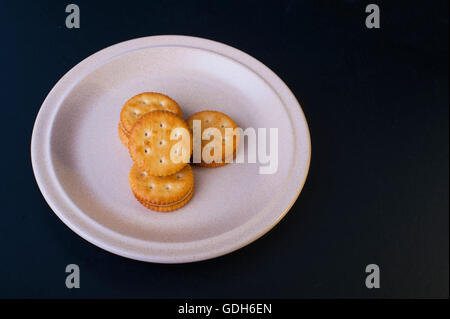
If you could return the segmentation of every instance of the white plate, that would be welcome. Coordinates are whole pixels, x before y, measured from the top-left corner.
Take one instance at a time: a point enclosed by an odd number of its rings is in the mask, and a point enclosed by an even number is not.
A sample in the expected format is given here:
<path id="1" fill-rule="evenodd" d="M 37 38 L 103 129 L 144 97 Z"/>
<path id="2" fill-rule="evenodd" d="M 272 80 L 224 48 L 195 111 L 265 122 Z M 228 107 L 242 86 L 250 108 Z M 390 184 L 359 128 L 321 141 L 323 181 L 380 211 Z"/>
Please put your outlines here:
<path id="1" fill-rule="evenodd" d="M 307 176 L 311 152 L 309 130 L 303 113 L 297 100 L 280 78 L 260 62 L 239 50 L 220 43 L 200 38 L 181 36 L 156 36 L 131 40 L 103 49 L 84 60 L 64 75 L 47 96 L 38 114 L 33 131 L 31 149 L 34 174 L 41 191 L 49 205 L 64 223 L 83 238 L 106 250 L 125 257 L 150 262 L 171 263 L 192 262 L 216 257 L 243 247 L 263 235 L 279 222 L 297 199 Z M 128 183 L 128 175 L 132 162 L 126 149 L 119 141 L 117 129 L 121 107 L 128 98 L 144 91 L 162 92 L 174 98 L 180 105 L 186 117 L 195 112 L 207 109 L 219 110 L 231 116 L 241 128 L 278 128 L 279 148 L 279 164 L 276 174 L 259 175 L 259 163 L 232 164 L 216 169 L 194 168 L 196 190 L 192 199 L 185 207 L 170 213 L 157 213 L 144 208 L 134 199 Z"/>

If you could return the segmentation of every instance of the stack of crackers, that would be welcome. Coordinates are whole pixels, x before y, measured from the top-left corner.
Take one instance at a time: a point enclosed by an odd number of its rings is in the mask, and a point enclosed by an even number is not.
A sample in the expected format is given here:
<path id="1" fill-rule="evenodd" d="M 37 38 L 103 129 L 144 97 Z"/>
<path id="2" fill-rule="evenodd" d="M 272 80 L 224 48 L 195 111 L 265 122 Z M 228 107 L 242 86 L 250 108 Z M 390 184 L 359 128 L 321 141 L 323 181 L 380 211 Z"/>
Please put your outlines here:
<path id="1" fill-rule="evenodd" d="M 201 123 L 201 154 L 209 153 L 208 134 L 202 134 L 209 128 L 216 128 L 222 133 L 223 139 L 222 155 L 219 161 L 212 162 L 201 158 L 198 165 L 206 167 L 216 167 L 224 165 L 236 156 L 238 136 L 230 137 L 234 138 L 232 147 L 224 147 L 228 137 L 225 131 L 228 128 L 234 129 L 238 127 L 233 120 L 225 114 L 215 111 L 203 111 L 193 114 L 184 122 L 182 110 L 176 101 L 163 94 L 151 92 L 146 92 L 137 95 L 128 100 L 122 108 L 118 132 L 119 138 L 128 149 L 130 155 L 134 162 L 130 172 L 129 179 L 132 192 L 138 201 L 144 206 L 155 211 L 166 212 L 175 210 L 187 204 L 194 194 L 194 175 L 190 163 L 193 147 L 193 135 L 194 119 Z"/>

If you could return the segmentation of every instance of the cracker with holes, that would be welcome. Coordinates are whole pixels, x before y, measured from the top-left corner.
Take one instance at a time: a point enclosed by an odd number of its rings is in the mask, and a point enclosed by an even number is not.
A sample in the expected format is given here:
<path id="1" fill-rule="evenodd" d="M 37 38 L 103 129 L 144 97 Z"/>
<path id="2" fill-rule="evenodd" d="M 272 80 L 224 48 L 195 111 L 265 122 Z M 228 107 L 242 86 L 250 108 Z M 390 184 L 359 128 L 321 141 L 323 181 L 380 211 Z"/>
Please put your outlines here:
<path id="1" fill-rule="evenodd" d="M 188 126 L 182 119 L 173 113 L 168 111 L 155 111 L 145 114 L 137 120 L 130 133 L 128 145 L 130 155 L 137 166 L 151 175 L 158 176 L 165 176 L 173 174 L 182 169 L 189 161 L 192 150 L 192 138 Z"/>
<path id="2" fill-rule="evenodd" d="M 239 132 L 236 123 L 226 114 L 216 111 L 201 111 L 190 116 L 187 120 L 188 125 L 194 137 L 194 147 L 193 162 L 204 167 L 217 167 L 222 166 L 232 161 L 236 157 L 236 153 L 239 141 Z"/>
<path id="3" fill-rule="evenodd" d="M 181 109 L 177 103 L 174 100 L 167 96 L 159 93 L 150 92 L 146 92 L 137 95 L 128 100 L 124 105 L 120 114 L 119 133 L 119 137 L 123 144 L 127 146 L 129 136 L 134 125 L 141 116 L 152 111 L 162 110 L 171 112 L 183 119 L 183 115 Z"/>
<path id="4" fill-rule="evenodd" d="M 140 169 L 136 164 L 132 166 L 129 176 L 130 185 L 136 199 L 143 205 L 148 208 L 156 211 L 165 212 L 171 211 L 182 207 L 191 199 L 194 193 L 194 178 L 192 169 L 189 164 L 176 173 L 168 176 L 159 177 L 150 175 L 145 171 Z"/>

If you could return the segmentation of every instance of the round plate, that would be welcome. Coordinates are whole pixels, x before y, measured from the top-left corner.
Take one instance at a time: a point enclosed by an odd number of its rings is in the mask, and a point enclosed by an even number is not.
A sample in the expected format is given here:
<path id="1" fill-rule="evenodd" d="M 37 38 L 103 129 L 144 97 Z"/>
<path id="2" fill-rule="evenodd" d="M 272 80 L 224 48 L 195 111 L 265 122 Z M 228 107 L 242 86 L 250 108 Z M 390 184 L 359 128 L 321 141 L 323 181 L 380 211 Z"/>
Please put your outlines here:
<path id="1" fill-rule="evenodd" d="M 309 132 L 306 120 L 297 100 L 280 78 L 260 62 L 239 50 L 220 43 L 200 38 L 181 36 L 155 36 L 126 41 L 101 50 L 79 63 L 59 80 L 45 100 L 38 114 L 33 131 L 31 149 L 33 170 L 40 189 L 47 202 L 60 219 L 75 232 L 88 241 L 108 251 L 129 258 L 150 262 L 171 263 L 192 262 L 216 257 L 243 247 L 263 235 L 279 222 L 296 200 L 304 184 L 309 166 L 311 149 Z M 268 141 L 270 128 L 278 128 L 278 168 L 274 174 L 259 174 L 259 168 L 268 165 L 260 162 L 228 165 L 215 169 L 194 167 L 195 193 L 191 201 L 181 209 L 168 213 L 153 212 L 140 205 L 134 198 L 128 183 L 128 176 L 132 161 L 126 149 L 120 142 L 117 130 L 121 108 L 128 98 L 145 91 L 153 91 L 167 94 L 178 102 L 182 109 L 185 117 L 202 110 L 217 110 L 226 113 L 242 128 L 266 128 Z"/>

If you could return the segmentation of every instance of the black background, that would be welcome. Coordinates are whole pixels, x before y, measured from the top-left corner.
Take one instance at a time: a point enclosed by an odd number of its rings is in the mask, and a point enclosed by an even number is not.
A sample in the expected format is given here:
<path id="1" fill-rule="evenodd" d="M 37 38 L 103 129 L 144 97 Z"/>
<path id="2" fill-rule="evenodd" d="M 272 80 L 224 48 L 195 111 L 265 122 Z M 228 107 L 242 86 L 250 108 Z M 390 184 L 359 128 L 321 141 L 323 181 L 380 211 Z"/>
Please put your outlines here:
<path id="1" fill-rule="evenodd" d="M 0 159 L 2 167 L 0 241 L 0 297 L 17 298 L 165 297 L 342 298 L 408 298 L 449 296 L 448 169 L 449 152 L 448 49 L 448 1 L 158 1 L 75 1 L 81 9 L 81 29 L 65 28 L 65 8 L 69 1 L 0 1 L 1 124 L 2 143 Z M 33 176 L 29 151 L 33 123 L 42 101 L 60 77 L 81 60 L 110 45 L 133 38 L 161 34 L 191 35 L 219 41 L 247 52 L 265 64 L 281 77 L 299 99 L 310 126 L 313 147 L 311 168 L 305 187 L 290 213 L 270 232 L 254 243 L 229 255 L 198 263 L 175 265 L 150 264 L 126 259 L 106 252 L 83 240 L 65 226 L 52 212 L 41 195 Z M 81 270 L 81 289 L 65 288 L 65 265 L 77 263 Z M 377 263 L 381 270 L 381 289 L 365 288 L 365 265 Z M 381 8 L 381 29 L 367 29 L 365 7 L 373 2 Z"/>

